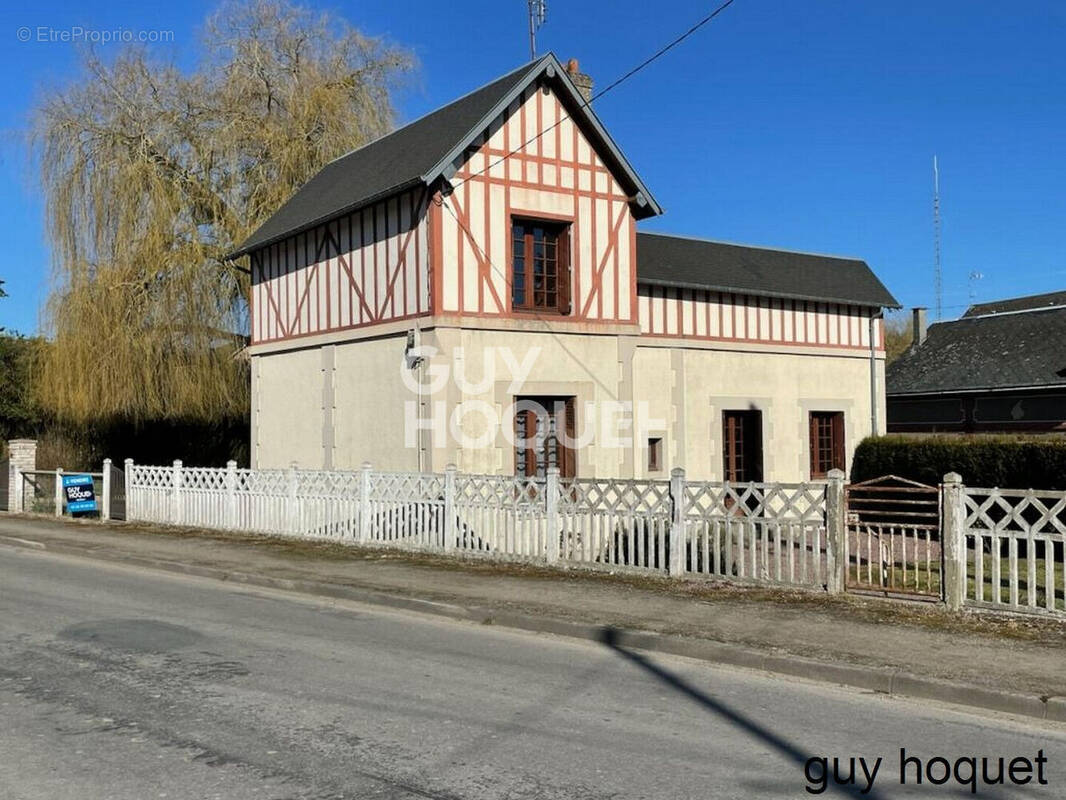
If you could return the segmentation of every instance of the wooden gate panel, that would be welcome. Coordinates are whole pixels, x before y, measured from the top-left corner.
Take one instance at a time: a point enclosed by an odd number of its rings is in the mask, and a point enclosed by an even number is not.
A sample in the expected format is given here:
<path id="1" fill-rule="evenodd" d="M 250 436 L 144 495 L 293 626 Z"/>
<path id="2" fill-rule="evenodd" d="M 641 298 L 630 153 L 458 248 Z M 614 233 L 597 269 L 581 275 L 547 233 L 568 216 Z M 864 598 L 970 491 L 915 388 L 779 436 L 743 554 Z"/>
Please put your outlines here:
<path id="1" fill-rule="evenodd" d="M 849 591 L 915 596 L 936 600 L 942 597 L 943 554 L 941 543 L 941 512 L 939 488 L 890 475 L 846 487 L 847 526 L 846 547 L 846 586 Z"/>

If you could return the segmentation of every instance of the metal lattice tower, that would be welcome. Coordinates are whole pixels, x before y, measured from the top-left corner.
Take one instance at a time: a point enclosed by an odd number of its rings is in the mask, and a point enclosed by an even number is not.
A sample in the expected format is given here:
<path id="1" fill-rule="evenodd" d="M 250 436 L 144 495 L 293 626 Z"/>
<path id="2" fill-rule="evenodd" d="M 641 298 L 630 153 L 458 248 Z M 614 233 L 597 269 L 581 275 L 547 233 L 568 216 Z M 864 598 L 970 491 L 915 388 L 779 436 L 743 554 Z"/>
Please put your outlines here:
<path id="1" fill-rule="evenodd" d="M 934 282 L 936 321 L 942 320 L 942 276 L 941 253 L 941 235 L 938 158 L 934 154 L 933 163 L 934 189 L 933 201 L 934 221 Z"/>

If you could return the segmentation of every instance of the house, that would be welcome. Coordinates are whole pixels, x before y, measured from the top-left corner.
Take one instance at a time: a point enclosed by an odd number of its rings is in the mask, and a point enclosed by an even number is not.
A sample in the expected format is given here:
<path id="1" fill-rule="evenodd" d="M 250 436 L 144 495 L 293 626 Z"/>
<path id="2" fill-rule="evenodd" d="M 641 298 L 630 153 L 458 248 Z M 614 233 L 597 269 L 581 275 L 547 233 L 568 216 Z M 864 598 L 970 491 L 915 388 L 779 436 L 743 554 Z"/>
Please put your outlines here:
<path id="1" fill-rule="evenodd" d="M 914 310 L 914 338 L 911 348 L 889 367 L 887 375 L 888 426 L 889 432 L 1001 432 L 1066 430 L 1066 291 L 972 305 L 959 320 L 934 324 L 925 329 L 925 309 Z"/>
<path id="2" fill-rule="evenodd" d="M 797 481 L 823 477 L 831 467 L 846 467 L 856 442 L 885 425 L 882 308 L 898 304 L 864 261 L 636 231 L 638 223 L 663 211 L 588 104 L 591 80 L 549 54 L 325 166 L 231 255 L 249 257 L 251 272 L 252 466 L 351 469 L 368 459 L 380 470 L 440 472 L 452 462 L 465 472 L 535 476 L 555 465 L 565 477 L 660 478 L 682 465 L 694 479 Z"/>

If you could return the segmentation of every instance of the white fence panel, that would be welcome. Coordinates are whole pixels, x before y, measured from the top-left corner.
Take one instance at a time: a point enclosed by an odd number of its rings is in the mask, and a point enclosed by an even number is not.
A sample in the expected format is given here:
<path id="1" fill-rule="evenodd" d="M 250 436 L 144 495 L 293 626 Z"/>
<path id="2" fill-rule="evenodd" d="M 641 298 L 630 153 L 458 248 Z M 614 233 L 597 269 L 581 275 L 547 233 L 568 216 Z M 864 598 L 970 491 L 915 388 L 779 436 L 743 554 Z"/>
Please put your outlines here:
<path id="1" fill-rule="evenodd" d="M 559 558 L 563 560 L 584 564 L 599 564 L 664 574 L 669 571 L 669 540 L 672 512 L 669 482 L 601 479 L 576 479 L 562 483 L 559 511 L 561 525 Z"/>
<path id="2" fill-rule="evenodd" d="M 686 522 L 686 548 L 690 571 L 713 578 L 812 587 L 825 586 L 828 581 L 827 537 L 825 519 L 826 485 L 822 483 L 779 484 L 769 483 L 730 484 L 688 482 L 684 488 L 684 515 Z"/>
<path id="3" fill-rule="evenodd" d="M 963 492 L 964 504 L 965 569 L 962 578 L 966 586 L 966 604 L 1033 613 L 1066 614 L 1064 591 L 1066 524 L 1066 492 L 966 487 Z"/>
<path id="4" fill-rule="evenodd" d="M 543 484 L 533 479 L 502 476 L 457 474 L 455 480 L 455 548 L 462 551 L 490 553 L 501 556 L 523 559 L 540 559 L 546 556 L 547 519 Z"/>

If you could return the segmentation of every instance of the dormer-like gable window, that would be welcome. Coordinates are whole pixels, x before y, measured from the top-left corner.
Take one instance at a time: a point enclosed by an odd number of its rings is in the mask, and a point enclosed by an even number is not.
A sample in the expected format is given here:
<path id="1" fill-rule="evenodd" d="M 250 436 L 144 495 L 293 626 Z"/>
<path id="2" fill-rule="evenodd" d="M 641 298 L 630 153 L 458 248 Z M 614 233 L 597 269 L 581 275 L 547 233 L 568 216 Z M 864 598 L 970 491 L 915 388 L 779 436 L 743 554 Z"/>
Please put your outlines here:
<path id="1" fill-rule="evenodd" d="M 541 311 L 568 315 L 571 310 L 571 288 L 569 227 L 566 223 L 515 218 L 512 227 L 512 308 L 517 311 Z"/>

